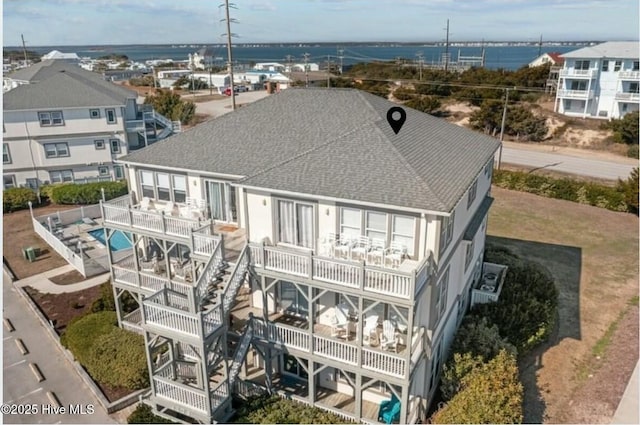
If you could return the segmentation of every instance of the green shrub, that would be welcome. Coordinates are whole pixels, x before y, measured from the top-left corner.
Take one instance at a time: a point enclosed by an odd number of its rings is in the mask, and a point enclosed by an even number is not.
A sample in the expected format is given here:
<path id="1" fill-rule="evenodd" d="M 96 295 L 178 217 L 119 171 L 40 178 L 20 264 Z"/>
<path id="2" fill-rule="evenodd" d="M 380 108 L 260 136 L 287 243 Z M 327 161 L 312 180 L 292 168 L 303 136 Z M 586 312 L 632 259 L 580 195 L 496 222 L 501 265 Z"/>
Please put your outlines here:
<path id="1" fill-rule="evenodd" d="M 127 421 L 128 424 L 167 424 L 176 423 L 162 417 L 153 414 L 152 410 L 150 406 L 143 403 L 140 403 L 132 413 L 128 416 Z"/>
<path id="2" fill-rule="evenodd" d="M 104 189 L 106 200 L 127 194 L 128 190 L 126 181 L 120 181 L 116 182 L 101 182 L 82 184 L 73 184 L 57 185 L 53 186 L 49 193 L 50 200 L 57 204 L 97 204 L 102 198 L 102 194 L 101 189 Z"/>
<path id="3" fill-rule="evenodd" d="M 434 414 L 432 418 L 432 423 L 522 423 L 523 417 L 523 387 L 518 378 L 518 367 L 514 356 L 503 349 L 494 359 L 483 365 L 476 367 L 462 379 L 461 389 L 444 407 Z"/>
<path id="4" fill-rule="evenodd" d="M 272 396 L 266 395 L 251 398 L 244 403 L 238 408 L 234 423 L 273 424 L 291 424 L 295 423 L 310 424 L 330 424 L 349 423 L 341 417 L 314 407 L 301 404 L 292 400 L 283 399 L 275 395 Z"/>
<path id="5" fill-rule="evenodd" d="M 115 311 L 116 309 L 112 286 L 109 280 L 107 281 L 100 286 L 100 298 L 96 299 L 91 306 L 91 312 L 110 311 Z M 126 291 L 120 295 L 120 300 L 123 313 L 129 313 L 140 307 L 134 297 L 127 291 Z"/>
<path id="6" fill-rule="evenodd" d="M 615 211 L 634 212 L 634 206 L 631 198 L 626 197 L 623 190 L 599 184 L 579 181 L 568 178 L 556 178 L 524 172 L 503 170 L 494 170 L 493 179 L 493 184 L 502 188 L 527 192 L 543 196 L 591 205 Z"/>
<path id="7" fill-rule="evenodd" d="M 115 387 L 122 387 L 133 390 L 144 388 L 149 385 L 149 378 L 143 337 L 130 331 L 115 327 L 108 333 L 97 338 L 89 351 L 89 358 L 86 366 L 91 376 L 100 383 Z"/>
<path id="8" fill-rule="evenodd" d="M 109 311 L 105 311 L 82 316 L 72 320 L 67 327 L 60 339 L 61 344 L 70 350 L 78 361 L 85 367 L 90 363 L 91 351 L 93 345 L 100 337 L 111 332 L 117 324 L 117 317 L 115 312 Z"/>
<path id="9" fill-rule="evenodd" d="M 627 157 L 633 158 L 637 159 L 640 158 L 640 150 L 638 145 L 630 145 L 627 149 Z"/>
<path id="10" fill-rule="evenodd" d="M 624 180 L 619 179 L 616 188 L 619 194 L 620 193 L 624 200 L 625 205 L 627 206 L 629 211 L 637 215 L 639 212 L 639 168 L 634 168 L 629 178 Z"/>
<path id="11" fill-rule="evenodd" d="M 453 356 L 449 360 L 443 367 L 440 385 L 440 391 L 444 401 L 449 401 L 460 391 L 462 382 L 468 374 L 479 368 L 485 363 L 481 356 L 475 356 L 470 352 L 453 352 Z"/>
<path id="12" fill-rule="evenodd" d="M 34 191 L 28 188 L 10 188 L 3 191 L 3 211 L 4 213 L 22 209 L 28 208 L 28 202 L 36 203 L 36 195 Z"/>
<path id="13" fill-rule="evenodd" d="M 53 190 L 59 187 L 64 186 L 73 185 L 73 183 L 58 183 L 56 184 L 49 184 L 40 186 L 39 189 L 41 197 L 51 199 Z"/>

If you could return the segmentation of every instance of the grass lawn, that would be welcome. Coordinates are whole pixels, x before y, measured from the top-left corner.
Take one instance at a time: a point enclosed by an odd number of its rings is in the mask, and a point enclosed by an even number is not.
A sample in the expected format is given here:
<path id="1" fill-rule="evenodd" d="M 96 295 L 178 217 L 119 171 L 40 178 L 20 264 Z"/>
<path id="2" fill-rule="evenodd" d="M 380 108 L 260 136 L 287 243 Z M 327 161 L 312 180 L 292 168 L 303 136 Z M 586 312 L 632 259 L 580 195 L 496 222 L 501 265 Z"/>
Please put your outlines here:
<path id="1" fill-rule="evenodd" d="M 491 209 L 488 225 L 488 242 L 506 246 L 522 257 L 539 262 L 548 268 L 555 278 L 559 291 L 559 314 L 557 329 L 548 342 L 523 358 L 520 363 L 521 377 L 525 386 L 525 422 L 549 422 L 553 423 L 574 422 L 609 422 L 638 358 L 638 332 L 630 332 L 627 338 L 616 338 L 616 332 L 628 331 L 629 326 L 624 326 L 637 311 L 637 304 L 629 308 L 629 303 L 638 293 L 638 217 L 584 205 L 501 189 L 493 187 L 492 191 L 495 201 Z M 582 379 L 586 368 L 602 375 L 599 380 L 615 381 L 605 400 L 588 400 L 589 395 L 597 396 L 586 388 L 595 381 Z M 577 416 L 580 409 L 575 406 L 588 406 L 600 403 L 589 417 Z M 610 359 L 597 367 L 592 361 L 597 351 Z M 609 347 L 606 351 L 600 347 L 604 336 Z M 617 320 L 619 324 L 607 332 Z"/>

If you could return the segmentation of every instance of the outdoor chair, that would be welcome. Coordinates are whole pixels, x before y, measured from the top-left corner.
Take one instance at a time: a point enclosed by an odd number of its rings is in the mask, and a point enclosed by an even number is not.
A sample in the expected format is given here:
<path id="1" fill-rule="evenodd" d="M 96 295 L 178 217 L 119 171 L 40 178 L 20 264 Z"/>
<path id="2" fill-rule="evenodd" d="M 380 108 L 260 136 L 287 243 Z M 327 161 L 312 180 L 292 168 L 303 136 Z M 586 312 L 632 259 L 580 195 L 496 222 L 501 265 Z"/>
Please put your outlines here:
<path id="1" fill-rule="evenodd" d="M 140 203 L 139 208 L 142 211 L 149 211 L 151 200 L 147 197 L 143 197 L 143 198 Z"/>
<path id="2" fill-rule="evenodd" d="M 366 318 L 364 323 L 363 334 L 363 342 L 369 345 L 369 346 L 373 346 L 378 344 L 377 330 L 378 320 L 378 315 L 371 315 Z"/>
<path id="3" fill-rule="evenodd" d="M 338 336 L 345 335 L 348 340 L 350 333 L 350 329 L 351 323 L 348 317 L 348 312 L 349 310 L 347 304 L 342 303 L 335 306 L 334 311 L 334 317 L 332 320 L 331 332 L 331 336 Z"/>
<path id="4" fill-rule="evenodd" d="M 400 420 L 401 403 L 395 395 L 394 393 L 391 399 L 382 401 L 380 404 L 378 415 L 378 420 L 389 425 Z"/>
<path id="5" fill-rule="evenodd" d="M 355 243 L 353 236 L 348 234 L 342 233 L 339 238 L 336 242 L 334 249 L 334 256 L 339 257 L 337 256 L 348 258 L 351 250 Z"/>
<path id="6" fill-rule="evenodd" d="M 383 331 L 381 339 L 381 349 L 387 349 L 391 348 L 397 351 L 396 327 L 391 320 L 383 320 Z"/>
<path id="7" fill-rule="evenodd" d="M 374 238 L 371 242 L 371 247 L 367 255 L 367 261 L 369 261 L 373 264 L 378 265 L 383 265 L 384 261 L 385 243 L 383 239 Z"/>
<path id="8" fill-rule="evenodd" d="M 321 255 L 330 256 L 334 256 L 334 249 L 336 242 L 336 237 L 335 233 L 328 233 L 320 243 Z"/>
<path id="9" fill-rule="evenodd" d="M 386 265 L 386 261 L 389 260 L 391 261 L 391 265 L 396 268 L 400 265 L 406 254 L 406 247 L 402 244 L 398 242 L 392 241 L 390 246 L 385 252 L 385 267 Z"/>
<path id="10" fill-rule="evenodd" d="M 355 259 L 360 260 L 364 260 L 367 254 L 371 247 L 371 240 L 366 236 L 360 236 L 355 243 L 355 246 L 351 250 L 351 254 Z"/>
<path id="11" fill-rule="evenodd" d="M 174 208 L 175 206 L 173 202 L 172 201 L 168 201 L 164 206 L 162 211 L 163 211 L 165 215 L 172 216 L 173 214 Z"/>

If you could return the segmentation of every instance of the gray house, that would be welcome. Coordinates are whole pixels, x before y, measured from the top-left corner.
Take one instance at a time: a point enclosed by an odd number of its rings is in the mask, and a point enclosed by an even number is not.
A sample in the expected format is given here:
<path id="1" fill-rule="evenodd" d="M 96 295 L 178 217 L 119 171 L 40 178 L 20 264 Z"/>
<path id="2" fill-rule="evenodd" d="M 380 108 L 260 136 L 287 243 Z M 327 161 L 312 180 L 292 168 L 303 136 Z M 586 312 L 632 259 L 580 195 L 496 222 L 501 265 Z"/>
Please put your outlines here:
<path id="1" fill-rule="evenodd" d="M 387 112 L 394 104 L 371 94 L 349 89 L 291 89 L 271 96 L 117 160 L 127 166 L 131 195 L 101 205 L 109 238 L 123 231 L 132 234 L 132 249 L 109 252 L 116 300 L 127 290 L 139 300 L 139 308 L 131 313 L 117 309 L 122 326 L 145 334 L 152 388 L 145 400 L 161 415 L 182 420 L 184 415 L 202 423 L 229 419 L 231 393 L 245 396 L 270 390 L 359 422 L 393 421 L 403 423 L 421 422 L 433 397 L 442 362 L 461 319 L 471 302 L 490 302 L 498 297 L 505 269 L 483 262 L 493 158 L 500 142 L 406 107 L 406 123 L 396 135 L 387 122 Z"/>

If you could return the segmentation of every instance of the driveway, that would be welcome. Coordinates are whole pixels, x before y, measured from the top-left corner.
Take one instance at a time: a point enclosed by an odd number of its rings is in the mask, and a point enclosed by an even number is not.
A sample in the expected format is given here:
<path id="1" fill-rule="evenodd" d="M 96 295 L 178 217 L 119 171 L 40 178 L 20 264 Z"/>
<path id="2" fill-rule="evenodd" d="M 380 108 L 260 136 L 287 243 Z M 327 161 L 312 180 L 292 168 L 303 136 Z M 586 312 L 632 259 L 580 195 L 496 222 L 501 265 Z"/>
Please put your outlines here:
<path id="1" fill-rule="evenodd" d="M 232 102 L 231 97 L 227 97 L 222 99 L 196 103 L 196 113 L 208 115 L 212 117 L 217 117 L 232 111 Z M 260 91 L 250 91 L 236 94 L 236 105 L 240 107 L 245 104 L 251 103 L 268 96 L 267 90 L 262 90 Z"/>
<path id="2" fill-rule="evenodd" d="M 115 423 L 98 402 L 46 332 L 43 326 L 28 307 L 25 301 L 16 291 L 8 275 L 3 270 L 3 318 L 10 320 L 15 330 L 11 333 L 5 327 L 3 335 L 3 403 L 11 405 L 35 405 L 38 412 L 34 414 L 3 414 L 3 423 L 29 424 L 42 423 L 48 424 L 63 423 Z M 53 413 L 53 405 L 46 394 L 53 391 L 66 412 Z M 29 366 L 35 363 L 44 377 L 44 381 L 39 382 Z M 23 356 L 16 343 L 16 339 L 21 339 L 28 352 Z M 82 409 L 83 414 L 69 414 L 70 406 Z"/>

